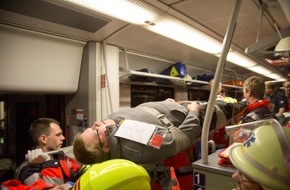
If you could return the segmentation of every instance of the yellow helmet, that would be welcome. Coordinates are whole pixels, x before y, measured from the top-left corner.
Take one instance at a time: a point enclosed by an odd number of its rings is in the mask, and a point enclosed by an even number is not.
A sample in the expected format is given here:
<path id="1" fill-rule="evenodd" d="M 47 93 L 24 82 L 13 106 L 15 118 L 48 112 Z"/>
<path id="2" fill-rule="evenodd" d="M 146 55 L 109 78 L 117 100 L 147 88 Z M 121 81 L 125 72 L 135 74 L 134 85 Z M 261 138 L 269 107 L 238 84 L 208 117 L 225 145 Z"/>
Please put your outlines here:
<path id="1" fill-rule="evenodd" d="M 251 134 L 243 144 L 239 143 L 240 144 L 235 145 L 230 149 L 229 156 L 232 163 L 236 168 L 256 182 L 260 184 L 265 190 L 269 189 L 282 190 L 290 190 L 290 129 L 284 128 L 276 122 L 271 125 L 271 124 L 264 125 L 253 130 Z"/>
<path id="2" fill-rule="evenodd" d="M 130 161 L 122 159 L 114 159 L 110 160 L 97 164 L 95 164 L 88 168 L 82 176 L 78 180 L 75 184 L 73 190 L 92 190 L 96 189 L 101 190 L 119 190 L 138 189 L 151 190 L 150 183 L 150 178 L 148 174 L 144 168 Z"/>

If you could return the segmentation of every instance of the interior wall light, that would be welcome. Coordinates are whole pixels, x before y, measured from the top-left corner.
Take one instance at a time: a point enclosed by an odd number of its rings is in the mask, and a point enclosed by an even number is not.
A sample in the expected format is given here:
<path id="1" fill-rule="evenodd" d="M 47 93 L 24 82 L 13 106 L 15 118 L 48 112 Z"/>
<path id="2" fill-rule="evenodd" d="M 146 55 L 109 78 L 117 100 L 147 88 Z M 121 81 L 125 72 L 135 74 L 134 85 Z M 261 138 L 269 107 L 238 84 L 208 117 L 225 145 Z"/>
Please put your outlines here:
<path id="1" fill-rule="evenodd" d="M 281 81 L 279 80 L 283 81 L 286 80 L 286 79 L 279 75 L 275 73 L 269 73 L 271 74 L 267 74 L 267 77 L 277 80 Z"/>
<path id="2" fill-rule="evenodd" d="M 236 51 L 230 51 L 230 53 L 229 51 L 226 59 L 228 59 L 226 60 L 240 66 L 246 68 L 252 67 L 258 64 L 258 63 L 254 61 L 248 57 Z"/>
<path id="3" fill-rule="evenodd" d="M 267 75 L 274 72 L 269 69 L 265 67 L 260 65 L 255 65 L 257 66 L 249 67 L 247 68 L 252 71 L 260 74 L 268 76 Z"/>
<path id="4" fill-rule="evenodd" d="M 146 9 L 142 4 L 142 2 L 131 0 L 51 0 L 49 1 L 60 2 L 67 2 L 74 5 L 84 7 L 90 10 L 93 10 L 101 13 L 133 24 L 140 25 L 144 24 L 144 22 L 150 20 L 154 20 L 156 17 L 156 13 L 158 13 L 158 9 L 154 10 L 154 11 Z"/>
<path id="5" fill-rule="evenodd" d="M 226 59 L 230 62 L 240 66 L 257 73 L 260 74 L 265 75 L 270 78 L 276 80 L 282 78 L 282 76 L 278 74 L 274 73 L 269 69 L 261 65 L 258 65 L 258 63 L 246 56 L 236 51 L 233 50 L 229 52 Z"/>
<path id="6" fill-rule="evenodd" d="M 164 14 L 162 18 L 154 22 L 156 24 L 152 26 L 150 25 L 146 26 L 147 29 L 153 32 L 172 39 L 199 50 L 212 54 L 217 54 L 221 52 L 222 44 L 222 43 L 215 39 L 198 30 L 187 24 L 173 17 L 168 14 Z"/>
<path id="7" fill-rule="evenodd" d="M 288 80 L 289 79 L 283 78 L 279 78 L 275 80 L 278 81 L 284 82 Z"/>

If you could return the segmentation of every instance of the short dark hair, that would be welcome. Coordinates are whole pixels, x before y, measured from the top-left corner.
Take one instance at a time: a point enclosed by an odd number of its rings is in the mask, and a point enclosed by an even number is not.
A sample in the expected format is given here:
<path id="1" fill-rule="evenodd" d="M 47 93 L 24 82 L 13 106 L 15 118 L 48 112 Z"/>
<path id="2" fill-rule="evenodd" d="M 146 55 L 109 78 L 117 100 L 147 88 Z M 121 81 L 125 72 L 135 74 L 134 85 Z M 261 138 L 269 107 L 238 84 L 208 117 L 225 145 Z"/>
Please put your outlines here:
<path id="1" fill-rule="evenodd" d="M 274 83 L 270 81 L 266 81 L 265 83 L 265 87 L 269 89 L 275 90 L 275 88 L 276 88 Z"/>
<path id="2" fill-rule="evenodd" d="M 50 118 L 40 118 L 33 121 L 30 126 L 29 133 L 32 140 L 37 147 L 39 144 L 39 140 L 38 142 L 39 137 L 43 134 L 48 135 L 50 134 L 50 124 L 53 123 L 58 124 L 59 126 L 59 122 L 57 120 Z"/>

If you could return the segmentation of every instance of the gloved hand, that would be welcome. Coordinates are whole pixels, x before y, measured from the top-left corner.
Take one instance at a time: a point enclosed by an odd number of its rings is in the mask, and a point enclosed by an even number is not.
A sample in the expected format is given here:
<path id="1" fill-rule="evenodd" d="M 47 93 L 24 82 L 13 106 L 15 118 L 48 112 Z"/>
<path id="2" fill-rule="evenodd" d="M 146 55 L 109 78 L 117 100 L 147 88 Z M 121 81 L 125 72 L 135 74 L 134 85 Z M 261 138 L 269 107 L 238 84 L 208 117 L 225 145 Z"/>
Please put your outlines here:
<path id="1" fill-rule="evenodd" d="M 163 190 L 180 190 L 179 182 L 178 181 L 175 174 L 174 169 L 173 167 L 168 167 L 170 168 L 164 168 L 163 172 L 159 179 L 159 182 L 162 187 Z"/>
<path id="2" fill-rule="evenodd" d="M 64 185 L 64 189 L 66 190 L 66 189 L 70 190 L 73 189 L 74 185 L 74 182 L 69 181 L 64 184 L 62 185 Z"/>
<path id="3" fill-rule="evenodd" d="M 42 149 L 36 149 L 32 150 L 28 150 L 27 154 L 25 156 L 28 161 L 33 164 L 40 164 L 44 162 L 49 160 L 50 158 L 50 156 L 48 154 L 43 152 Z"/>

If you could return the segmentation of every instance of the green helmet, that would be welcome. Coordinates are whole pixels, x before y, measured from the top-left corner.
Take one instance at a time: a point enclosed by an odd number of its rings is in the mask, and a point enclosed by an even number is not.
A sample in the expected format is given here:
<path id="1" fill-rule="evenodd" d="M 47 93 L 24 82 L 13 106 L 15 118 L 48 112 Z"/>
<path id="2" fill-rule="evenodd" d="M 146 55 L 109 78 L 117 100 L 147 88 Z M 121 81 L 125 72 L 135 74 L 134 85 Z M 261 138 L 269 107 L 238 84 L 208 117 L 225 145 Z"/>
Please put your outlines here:
<path id="1" fill-rule="evenodd" d="M 250 135 L 244 143 L 235 145 L 230 149 L 229 156 L 232 163 L 236 168 L 253 180 L 261 185 L 265 190 L 269 189 L 282 190 L 290 190 L 290 128 L 284 128 L 277 123 L 270 125 L 265 125 L 254 129 Z"/>
<path id="2" fill-rule="evenodd" d="M 114 159 L 110 160 L 97 164 L 95 164 L 88 168 L 82 176 L 78 180 L 75 184 L 73 190 L 92 190 L 96 189 L 101 190 L 118 190 L 139 189 L 150 190 L 150 178 L 148 174 L 144 168 L 130 161 L 122 159 Z"/>

